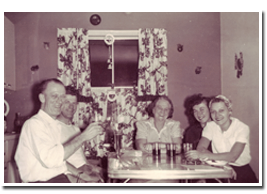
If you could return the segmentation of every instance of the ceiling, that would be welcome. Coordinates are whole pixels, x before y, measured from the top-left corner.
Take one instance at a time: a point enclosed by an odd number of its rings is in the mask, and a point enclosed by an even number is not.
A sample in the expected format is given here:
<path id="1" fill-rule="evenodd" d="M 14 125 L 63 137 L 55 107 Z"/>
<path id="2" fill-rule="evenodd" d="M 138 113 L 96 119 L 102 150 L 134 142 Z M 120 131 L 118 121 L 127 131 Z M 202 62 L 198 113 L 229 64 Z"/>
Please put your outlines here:
<path id="1" fill-rule="evenodd" d="M 31 12 L 4 12 L 4 15 L 14 24 L 15 24 Z"/>

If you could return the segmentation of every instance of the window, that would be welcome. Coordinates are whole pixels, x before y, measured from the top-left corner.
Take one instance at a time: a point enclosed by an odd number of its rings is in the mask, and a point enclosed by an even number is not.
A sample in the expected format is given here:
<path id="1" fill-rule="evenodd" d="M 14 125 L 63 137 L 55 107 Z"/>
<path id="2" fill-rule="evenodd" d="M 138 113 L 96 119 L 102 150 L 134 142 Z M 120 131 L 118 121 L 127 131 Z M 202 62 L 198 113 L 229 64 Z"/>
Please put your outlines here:
<path id="1" fill-rule="evenodd" d="M 138 59 L 139 55 L 138 48 L 138 31 L 89 31 L 89 50 L 90 54 L 91 76 L 91 87 L 111 87 L 112 83 L 112 80 L 114 80 L 114 87 L 132 87 L 137 85 L 138 67 Z M 112 45 L 107 45 L 104 40 L 106 34 L 112 34 L 115 40 L 112 49 Z M 114 63 L 114 68 L 113 70 L 110 62 L 113 57 Z M 111 77 L 114 76 L 114 79 Z"/>

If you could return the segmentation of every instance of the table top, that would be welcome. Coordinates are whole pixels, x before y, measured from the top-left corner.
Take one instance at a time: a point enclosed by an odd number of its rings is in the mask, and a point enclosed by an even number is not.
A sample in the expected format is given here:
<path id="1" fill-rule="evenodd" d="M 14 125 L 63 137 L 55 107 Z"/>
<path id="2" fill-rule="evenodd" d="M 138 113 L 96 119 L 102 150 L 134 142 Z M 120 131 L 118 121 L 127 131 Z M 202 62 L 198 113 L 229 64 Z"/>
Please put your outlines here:
<path id="1" fill-rule="evenodd" d="M 110 155 L 108 158 L 108 174 L 109 178 L 122 179 L 128 179 L 126 178 L 135 179 L 208 179 L 231 178 L 233 172 L 231 167 L 227 166 L 221 167 L 216 166 L 216 167 L 208 165 L 203 163 L 199 164 L 187 164 L 182 154 L 170 157 L 162 153 L 160 157 L 156 157 L 151 154 L 144 154 L 141 156 L 135 156 L 123 155 L 118 158 L 114 155 Z"/>

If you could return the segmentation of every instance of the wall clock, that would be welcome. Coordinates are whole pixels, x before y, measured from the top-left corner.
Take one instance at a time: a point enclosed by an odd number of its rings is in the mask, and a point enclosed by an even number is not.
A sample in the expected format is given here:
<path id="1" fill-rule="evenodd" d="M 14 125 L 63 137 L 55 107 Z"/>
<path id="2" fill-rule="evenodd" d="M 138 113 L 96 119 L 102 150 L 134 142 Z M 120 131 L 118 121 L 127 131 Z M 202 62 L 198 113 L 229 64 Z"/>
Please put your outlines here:
<path id="1" fill-rule="evenodd" d="M 95 14 L 91 16 L 90 19 L 91 24 L 96 25 L 100 24 L 101 20 L 100 16 L 96 14 Z"/>

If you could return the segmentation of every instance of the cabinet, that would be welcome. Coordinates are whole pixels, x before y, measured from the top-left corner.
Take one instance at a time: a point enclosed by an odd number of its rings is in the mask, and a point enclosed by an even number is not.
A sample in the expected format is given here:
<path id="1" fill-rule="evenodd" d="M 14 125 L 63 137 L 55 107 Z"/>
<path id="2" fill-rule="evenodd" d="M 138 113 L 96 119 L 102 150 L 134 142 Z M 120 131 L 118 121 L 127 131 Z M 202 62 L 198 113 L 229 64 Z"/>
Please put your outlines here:
<path id="1" fill-rule="evenodd" d="M 17 183 L 21 182 L 19 174 L 18 169 L 14 160 L 14 156 L 16 151 L 17 146 L 19 137 L 19 134 L 5 134 L 4 137 L 4 182 L 7 183 Z"/>

